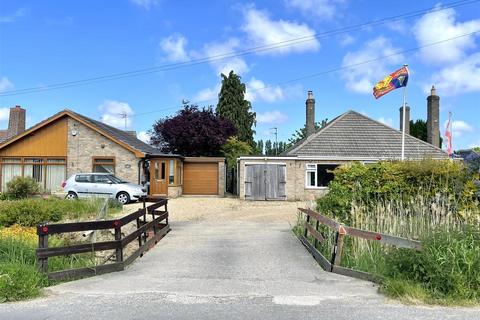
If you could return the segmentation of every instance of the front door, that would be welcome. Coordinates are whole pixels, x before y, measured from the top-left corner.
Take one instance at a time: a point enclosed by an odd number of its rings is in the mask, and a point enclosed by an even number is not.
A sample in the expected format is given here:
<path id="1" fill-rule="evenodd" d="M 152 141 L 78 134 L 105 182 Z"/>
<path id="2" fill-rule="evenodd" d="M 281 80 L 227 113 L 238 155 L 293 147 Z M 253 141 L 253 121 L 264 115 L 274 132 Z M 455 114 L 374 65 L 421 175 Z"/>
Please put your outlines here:
<path id="1" fill-rule="evenodd" d="M 151 195 L 167 195 L 168 182 L 167 180 L 168 164 L 167 160 L 161 159 L 152 159 L 150 162 L 150 191 Z"/>

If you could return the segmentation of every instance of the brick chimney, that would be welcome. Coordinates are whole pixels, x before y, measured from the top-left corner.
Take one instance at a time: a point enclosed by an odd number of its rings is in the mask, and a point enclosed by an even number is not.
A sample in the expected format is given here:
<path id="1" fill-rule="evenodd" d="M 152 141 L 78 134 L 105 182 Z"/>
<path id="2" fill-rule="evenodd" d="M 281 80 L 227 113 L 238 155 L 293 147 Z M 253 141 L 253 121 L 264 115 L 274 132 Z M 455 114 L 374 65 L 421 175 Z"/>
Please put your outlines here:
<path id="1" fill-rule="evenodd" d="M 427 142 L 437 147 L 440 147 L 439 110 L 439 103 L 440 97 L 436 95 L 436 90 L 434 86 L 432 86 L 431 91 L 431 95 L 427 97 Z"/>
<path id="2" fill-rule="evenodd" d="M 25 131 L 26 115 L 26 110 L 17 105 L 17 106 L 10 108 L 9 121 L 7 132 L 8 137 L 12 137 L 17 135 Z"/>
<path id="3" fill-rule="evenodd" d="M 405 110 L 406 110 L 405 117 L 405 132 L 406 134 L 410 134 L 410 108 L 407 104 Z M 403 131 L 403 106 L 399 108 L 400 114 L 400 131 Z"/>
<path id="4" fill-rule="evenodd" d="M 308 137 L 313 134 L 315 133 L 315 100 L 312 91 L 308 91 L 308 93 L 306 103 L 306 137 Z"/>

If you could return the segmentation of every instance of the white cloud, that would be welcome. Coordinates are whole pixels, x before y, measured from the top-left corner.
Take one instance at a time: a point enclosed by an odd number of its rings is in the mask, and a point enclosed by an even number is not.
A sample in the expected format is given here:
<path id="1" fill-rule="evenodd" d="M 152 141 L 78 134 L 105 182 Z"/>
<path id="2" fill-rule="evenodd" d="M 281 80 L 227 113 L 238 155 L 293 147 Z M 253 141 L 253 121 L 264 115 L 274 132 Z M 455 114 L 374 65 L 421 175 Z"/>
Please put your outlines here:
<path id="1" fill-rule="evenodd" d="M 308 16 L 312 16 L 312 15 L 316 18 L 329 19 L 333 18 L 337 13 L 337 6 L 345 1 L 343 0 L 283 0 L 287 7 L 294 8 L 300 10 L 304 15 Z"/>
<path id="2" fill-rule="evenodd" d="M 0 23 L 9 23 L 14 22 L 25 15 L 27 12 L 28 11 L 24 8 L 20 8 L 13 13 L 9 15 L 0 16 Z"/>
<path id="3" fill-rule="evenodd" d="M 0 93 L 3 92 L 10 90 L 12 90 L 14 87 L 13 83 L 9 81 L 10 80 L 6 77 L 2 77 L 1 79 L 0 77 Z"/>
<path id="4" fill-rule="evenodd" d="M 340 41 L 340 45 L 343 46 L 347 46 L 355 42 L 355 38 L 352 36 L 348 34 L 345 34 Z"/>
<path id="5" fill-rule="evenodd" d="M 260 124 L 264 123 L 267 124 L 280 124 L 285 122 L 288 120 L 288 116 L 280 111 L 278 110 L 272 110 L 274 111 L 269 111 L 262 113 L 257 113 L 256 118 L 257 122 Z"/>
<path id="6" fill-rule="evenodd" d="M 389 40 L 382 36 L 380 36 L 368 42 L 360 50 L 353 52 L 348 52 L 343 59 L 342 66 L 346 66 L 353 65 L 353 67 L 343 71 L 341 76 L 346 82 L 346 86 L 349 90 L 360 93 L 371 93 L 373 87 L 376 83 L 399 67 L 404 58 L 403 55 L 391 55 L 400 50 L 393 46 Z M 354 66 L 357 64 L 377 58 L 390 55 L 390 57 L 373 62 Z"/>
<path id="7" fill-rule="evenodd" d="M 424 86 L 425 93 L 430 91 L 431 83 L 435 84 L 437 91 L 441 95 L 450 96 L 470 92 L 480 91 L 480 53 L 475 53 L 459 62 L 458 64 L 446 67 L 432 75 L 430 84 Z"/>
<path id="8" fill-rule="evenodd" d="M 393 119 L 391 118 L 380 117 L 378 120 L 380 122 L 388 126 L 393 128 L 394 127 L 393 123 Z"/>
<path id="9" fill-rule="evenodd" d="M 459 36 L 463 34 L 467 34 L 476 31 L 480 29 L 480 19 L 472 20 L 464 22 L 456 22 L 456 11 L 451 8 L 440 11 L 436 11 L 428 13 L 421 17 L 416 23 L 414 27 L 414 34 L 419 44 L 423 45 Z M 475 35 L 470 35 L 440 44 L 423 48 L 420 52 L 422 57 L 426 62 L 435 63 L 455 62 L 463 58 L 467 49 L 471 49 L 475 47 Z"/>
<path id="10" fill-rule="evenodd" d="M 218 58 L 234 53 L 237 49 L 241 48 L 241 44 L 238 38 L 231 38 L 224 42 L 210 43 L 205 45 L 203 49 L 203 55 L 197 53 L 195 57 L 199 57 L 203 58 L 207 57 L 213 59 L 210 62 L 211 66 L 215 69 L 217 76 L 221 73 L 227 75 L 232 70 L 237 74 L 243 74 L 249 71 L 249 68 L 245 60 L 238 56 L 222 59 Z"/>
<path id="11" fill-rule="evenodd" d="M 141 7 L 146 10 L 150 10 L 153 7 L 159 4 L 160 1 L 158 0 L 130 0 L 132 3 Z"/>
<path id="12" fill-rule="evenodd" d="M 151 138 L 150 134 L 146 131 L 140 131 L 139 133 L 138 131 L 137 138 L 140 140 L 146 143 L 150 143 L 150 138 Z"/>
<path id="13" fill-rule="evenodd" d="M 100 112 L 102 112 L 101 119 L 102 122 L 117 128 L 121 129 L 125 129 L 125 118 L 121 115 L 126 114 L 126 125 L 127 129 L 132 128 L 132 117 L 134 113 L 132 109 L 128 103 L 118 101 L 110 100 L 105 100 L 99 107 Z"/>
<path id="14" fill-rule="evenodd" d="M 473 126 L 462 120 L 456 120 L 452 121 L 452 133 L 454 138 L 458 138 L 462 136 L 466 133 L 470 133 L 474 132 L 474 130 Z M 444 122 L 444 131 L 441 133 L 443 134 L 447 126 L 448 122 L 448 120 Z"/>
<path id="15" fill-rule="evenodd" d="M 6 108 L 0 108 L 0 122 L 4 122 L 9 120 L 9 117 L 10 109 L 5 107 Z"/>
<path id="16" fill-rule="evenodd" d="M 272 20 L 266 11 L 261 11 L 254 8 L 247 8 L 244 13 L 245 20 L 242 29 L 246 34 L 253 46 L 264 46 L 299 38 L 310 37 L 315 35 L 315 31 L 305 24 L 282 20 Z M 320 48 L 320 44 L 318 40 L 314 38 L 310 41 L 300 42 L 294 45 L 281 46 L 274 50 L 270 50 L 263 52 L 258 52 L 258 54 L 284 54 L 294 52 L 316 51 Z"/>
<path id="17" fill-rule="evenodd" d="M 262 81 L 252 77 L 250 81 L 247 84 L 246 99 L 252 102 L 258 100 L 272 103 L 281 100 L 285 98 L 284 92 L 280 86 L 268 86 Z"/>
<path id="18" fill-rule="evenodd" d="M 473 148 L 480 147 L 480 140 L 479 140 L 475 143 L 473 143 L 469 145 L 469 148 Z"/>
<path id="19" fill-rule="evenodd" d="M 187 44 L 187 40 L 184 36 L 178 35 L 172 35 L 168 37 L 163 39 L 162 39 L 159 45 L 161 50 L 165 53 L 165 60 L 173 62 L 184 62 L 190 60 L 189 56 L 185 49 Z"/>
<path id="20" fill-rule="evenodd" d="M 219 83 L 212 88 L 206 88 L 201 90 L 195 95 L 193 99 L 193 103 L 201 102 L 206 101 L 212 101 L 218 99 L 218 94 L 220 90 L 221 86 Z"/>

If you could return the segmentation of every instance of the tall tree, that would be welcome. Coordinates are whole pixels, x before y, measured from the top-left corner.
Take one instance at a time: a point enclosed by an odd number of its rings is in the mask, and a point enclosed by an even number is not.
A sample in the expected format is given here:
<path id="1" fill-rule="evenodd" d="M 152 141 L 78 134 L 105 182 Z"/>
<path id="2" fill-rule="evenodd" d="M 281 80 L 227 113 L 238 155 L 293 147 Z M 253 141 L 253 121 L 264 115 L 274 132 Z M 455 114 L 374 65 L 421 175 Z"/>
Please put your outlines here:
<path id="1" fill-rule="evenodd" d="M 254 153 L 257 155 L 263 155 L 264 153 L 264 141 L 262 140 L 260 140 L 256 142 Z"/>
<path id="2" fill-rule="evenodd" d="M 266 140 L 265 143 L 265 149 L 264 154 L 268 156 L 272 155 L 273 153 L 272 143 L 271 140 Z"/>
<path id="3" fill-rule="evenodd" d="M 421 119 L 418 119 L 414 121 L 410 119 L 410 135 L 424 141 L 427 141 L 427 122 Z"/>
<path id="4" fill-rule="evenodd" d="M 297 143 L 297 142 L 306 138 L 306 126 L 303 127 L 303 128 L 296 130 L 294 134 L 292 136 L 288 141 L 290 145 Z M 322 119 L 324 120 L 315 123 L 315 131 L 317 131 L 324 127 L 325 127 L 328 122 L 328 119 Z"/>
<path id="5" fill-rule="evenodd" d="M 226 159 L 228 168 L 234 168 L 236 165 L 237 158 L 243 155 L 248 155 L 252 153 L 252 147 L 245 142 L 238 140 L 237 136 L 231 136 L 227 141 L 222 147 L 221 150 Z"/>
<path id="6" fill-rule="evenodd" d="M 217 114 L 224 118 L 229 120 L 234 124 L 237 131 L 237 138 L 241 141 L 247 142 L 252 148 L 255 144 L 253 138 L 254 132 L 253 127 L 256 123 L 256 114 L 252 111 L 250 102 L 245 99 L 246 88 L 245 84 L 241 82 L 241 77 L 232 70 L 228 76 L 221 74 L 222 80 L 222 86 L 218 96 L 219 96 L 219 100 L 216 109 Z"/>
<path id="7" fill-rule="evenodd" d="M 232 122 L 216 115 L 211 107 L 199 109 L 197 105 L 187 105 L 173 117 L 169 117 L 156 121 L 151 131 L 151 143 L 165 152 L 169 152 L 179 154 L 186 156 L 213 156 L 221 154 L 221 146 L 224 145 L 228 138 L 234 135 L 236 130 Z"/>

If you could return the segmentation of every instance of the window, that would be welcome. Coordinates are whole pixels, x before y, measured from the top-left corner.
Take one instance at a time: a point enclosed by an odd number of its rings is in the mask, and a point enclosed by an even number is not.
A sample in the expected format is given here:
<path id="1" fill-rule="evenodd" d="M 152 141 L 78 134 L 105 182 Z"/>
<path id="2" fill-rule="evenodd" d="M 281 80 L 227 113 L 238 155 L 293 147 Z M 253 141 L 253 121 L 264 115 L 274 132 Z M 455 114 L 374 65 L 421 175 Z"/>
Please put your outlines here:
<path id="1" fill-rule="evenodd" d="M 96 183 L 100 183 L 107 184 L 112 182 L 109 177 L 110 176 L 104 175 L 93 175 L 93 182 Z"/>
<path id="2" fill-rule="evenodd" d="M 167 163 L 163 162 L 161 164 L 161 180 L 165 180 L 166 174 L 166 164 Z"/>
<path id="3" fill-rule="evenodd" d="M 44 170 L 43 159 L 39 158 L 25 158 L 24 161 L 25 162 L 24 169 L 24 176 L 27 177 L 32 177 L 32 178 L 43 186 L 44 176 Z"/>
<path id="4" fill-rule="evenodd" d="M 177 165 L 176 169 L 177 175 L 177 185 L 181 185 L 183 181 L 182 180 L 182 175 L 183 165 L 182 161 L 178 160 L 176 161 Z"/>
<path id="5" fill-rule="evenodd" d="M 6 187 L 7 183 L 11 181 L 14 177 L 18 176 L 22 176 L 22 168 L 21 159 L 19 158 L 3 158 L 2 161 L 2 191 L 6 191 Z"/>
<path id="6" fill-rule="evenodd" d="M 15 176 L 31 177 L 36 180 L 45 191 L 54 191 L 61 190 L 61 184 L 66 178 L 66 158 L 59 158 L 27 157 L 25 158 L 2 158 L 2 180 L 1 185 L 4 192 L 6 189 L 6 184 Z"/>
<path id="7" fill-rule="evenodd" d="M 174 182 L 175 174 L 174 176 L 175 170 L 175 160 L 170 160 L 169 163 L 169 184 L 174 184 Z"/>
<path id="8" fill-rule="evenodd" d="M 327 164 L 306 164 L 306 187 L 314 188 L 321 187 L 327 187 L 330 181 L 333 181 L 334 175 L 331 171 L 335 169 L 339 165 Z"/>
<path id="9" fill-rule="evenodd" d="M 115 158 L 95 157 L 93 159 L 93 172 L 100 173 L 112 173 L 112 175 L 115 171 Z"/>
<path id="10" fill-rule="evenodd" d="M 90 180 L 90 175 L 78 175 L 75 177 L 75 181 L 77 182 L 84 183 L 88 183 L 92 182 Z"/>
<path id="11" fill-rule="evenodd" d="M 154 165 L 154 178 L 157 180 L 159 180 L 159 173 L 158 162 L 155 162 Z"/>

